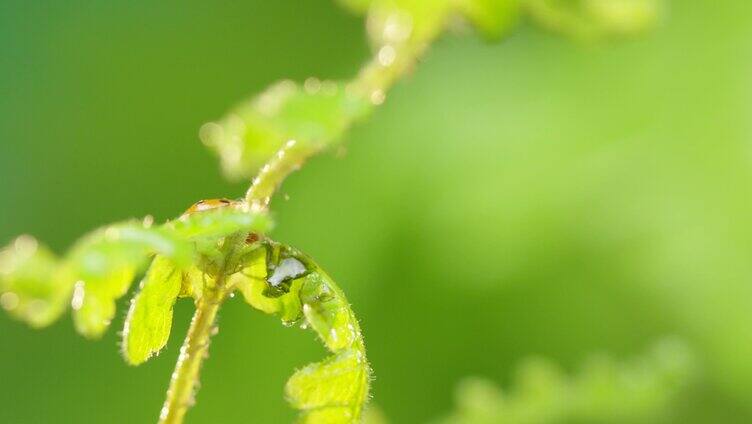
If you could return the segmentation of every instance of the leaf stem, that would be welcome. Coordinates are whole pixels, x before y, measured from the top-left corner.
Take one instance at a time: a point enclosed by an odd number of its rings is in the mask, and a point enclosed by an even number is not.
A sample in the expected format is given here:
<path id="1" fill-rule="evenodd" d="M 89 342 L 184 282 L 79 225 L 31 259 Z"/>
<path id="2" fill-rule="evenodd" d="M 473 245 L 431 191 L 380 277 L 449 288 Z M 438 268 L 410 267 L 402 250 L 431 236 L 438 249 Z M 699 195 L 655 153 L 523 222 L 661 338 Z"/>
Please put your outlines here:
<path id="1" fill-rule="evenodd" d="M 210 339 L 218 311 L 224 298 L 224 289 L 220 287 L 206 291 L 198 303 L 191 324 L 180 351 L 177 364 L 172 376 L 166 400 L 160 414 L 159 424 L 181 424 L 187 411 L 193 404 L 195 394 L 199 381 L 199 374 L 202 362 L 207 356 Z"/>
<path id="2" fill-rule="evenodd" d="M 226 238 L 221 248 L 222 256 L 222 263 L 217 273 L 213 284 L 207 284 L 201 297 L 197 302 L 196 307 L 192 321 L 182 346 L 175 369 L 172 375 L 165 402 L 160 413 L 159 424 L 181 424 L 187 411 L 195 402 L 195 395 L 199 385 L 199 376 L 202 363 L 208 356 L 208 350 L 211 336 L 215 333 L 215 322 L 219 309 L 234 287 L 228 287 L 227 278 L 232 272 L 236 252 L 247 236 L 243 234 L 237 234 Z"/>
<path id="3" fill-rule="evenodd" d="M 289 140 L 277 152 L 261 169 L 257 176 L 254 179 L 246 195 L 246 202 L 251 211 L 260 212 L 267 210 L 272 196 L 278 187 L 290 173 L 300 168 L 307 159 L 317 153 L 323 147 L 307 141 Z"/>

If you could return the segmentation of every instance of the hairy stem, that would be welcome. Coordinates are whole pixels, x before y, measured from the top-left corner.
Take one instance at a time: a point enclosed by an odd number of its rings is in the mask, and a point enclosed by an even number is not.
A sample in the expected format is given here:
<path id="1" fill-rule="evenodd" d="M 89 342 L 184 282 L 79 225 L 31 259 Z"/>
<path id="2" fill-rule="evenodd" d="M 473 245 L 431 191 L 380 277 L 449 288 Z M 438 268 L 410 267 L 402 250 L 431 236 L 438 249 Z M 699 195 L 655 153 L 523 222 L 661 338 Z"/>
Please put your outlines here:
<path id="1" fill-rule="evenodd" d="M 246 195 L 246 202 L 252 211 L 260 212 L 267 209 L 271 198 L 278 187 L 287 176 L 294 171 L 300 168 L 305 160 L 317 153 L 321 147 L 313 143 L 294 140 L 289 140 L 262 168 L 254 180 Z"/>
<path id="2" fill-rule="evenodd" d="M 246 234 L 237 234 L 226 238 L 221 249 L 223 262 L 213 284 L 206 286 L 202 295 L 197 302 L 195 312 L 187 334 L 181 347 L 177 363 L 172 375 L 165 402 L 160 414 L 159 424 L 181 424 L 189 408 L 194 404 L 196 391 L 198 390 L 200 369 L 203 362 L 208 356 L 208 349 L 211 336 L 215 333 L 215 322 L 219 309 L 234 287 L 228 287 L 227 278 L 231 274 L 236 251 L 246 238 Z"/>
<path id="3" fill-rule="evenodd" d="M 220 287 L 208 291 L 199 301 L 188 332 L 181 348 L 177 364 L 172 376 L 166 400 L 160 414 L 159 424 L 181 424 L 187 411 L 193 404 L 195 393 L 198 387 L 200 369 L 203 361 L 207 357 L 209 344 L 218 311 L 224 298 L 224 289 Z"/>

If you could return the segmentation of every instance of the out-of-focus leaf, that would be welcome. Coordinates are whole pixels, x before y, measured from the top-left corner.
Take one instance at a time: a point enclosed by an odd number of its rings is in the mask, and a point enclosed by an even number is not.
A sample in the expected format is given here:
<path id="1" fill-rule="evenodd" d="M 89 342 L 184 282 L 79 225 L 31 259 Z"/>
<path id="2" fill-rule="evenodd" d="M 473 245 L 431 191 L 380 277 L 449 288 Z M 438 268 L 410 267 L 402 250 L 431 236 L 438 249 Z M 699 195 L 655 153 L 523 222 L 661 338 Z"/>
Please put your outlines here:
<path id="1" fill-rule="evenodd" d="M 85 336 L 94 338 L 102 335 L 115 315 L 116 306 L 115 302 L 126 293 L 136 275 L 144 268 L 153 254 L 159 254 L 169 258 L 182 265 L 190 264 L 193 254 L 193 248 L 190 242 L 177 236 L 167 229 L 160 227 L 151 227 L 137 221 L 109 226 L 95 231 L 78 242 L 65 262 L 72 271 L 75 286 L 71 302 L 76 330 Z"/>
<path id="2" fill-rule="evenodd" d="M 452 0 L 374 0 L 369 11 L 367 26 L 369 37 L 373 46 L 378 47 L 386 45 L 405 45 L 413 47 L 430 42 L 443 30 L 448 18 L 454 10 L 454 6 Z"/>
<path id="3" fill-rule="evenodd" d="M 526 10 L 533 20 L 547 29 L 581 40 L 593 40 L 610 36 L 627 36 L 643 32 L 656 25 L 662 14 L 662 0 L 579 0 L 575 1 L 557 0 L 525 0 L 524 5 Z"/>
<path id="4" fill-rule="evenodd" d="M 0 305 L 14 317 L 24 321 L 34 327 L 44 327 L 54 321 L 65 309 L 69 301 L 72 285 L 67 283 L 58 266 L 58 260 L 46 247 L 40 246 L 36 240 L 29 236 L 21 236 L 0 252 Z"/>
<path id="5" fill-rule="evenodd" d="M 498 38 L 503 35 L 518 21 L 520 13 L 520 0 L 460 0 L 457 5 L 466 17 L 477 29 L 482 34 L 486 37 L 492 39 Z"/>
<path id="6" fill-rule="evenodd" d="M 595 357 L 586 362 L 581 372 L 573 378 L 567 378 L 559 368 L 543 360 L 531 360 L 520 369 L 515 389 L 505 394 L 494 384 L 483 379 L 468 379 L 461 384 L 457 392 L 458 410 L 440 422 L 446 424 L 496 423 L 501 424 L 580 422 L 607 423 L 657 423 L 668 422 L 672 404 L 689 384 L 694 372 L 694 360 L 687 347 L 683 344 L 673 340 L 667 340 L 657 344 L 648 354 L 629 362 L 620 364 L 604 357 Z"/>
<path id="7" fill-rule="evenodd" d="M 370 368 L 366 360 L 364 343 L 359 325 L 342 291 L 310 258 L 291 248 L 268 241 L 257 249 L 258 253 L 247 258 L 245 268 L 233 277 L 233 281 L 249 303 L 256 308 L 268 313 L 278 313 L 287 326 L 303 320 L 302 326 L 311 328 L 334 355 L 322 362 L 309 365 L 298 371 L 287 383 L 286 392 L 288 399 L 293 406 L 304 411 L 300 421 L 307 423 L 357 423 L 369 391 Z M 304 267 L 284 267 L 291 259 Z"/>
<path id="8" fill-rule="evenodd" d="M 101 336 L 107 328 L 115 315 L 116 309 L 115 301 L 126 293 L 135 276 L 135 269 L 124 267 L 117 269 L 112 269 L 101 277 L 94 277 L 78 280 L 75 285 L 71 302 L 75 327 L 78 332 L 87 337 L 95 338 Z"/>
<path id="9" fill-rule="evenodd" d="M 160 226 L 151 226 L 149 222 L 134 221 L 111 225 L 94 231 L 77 242 L 65 259 L 57 261 L 47 249 L 38 246 L 35 240 L 27 236 L 20 238 L 0 253 L 0 293 L 2 304 L 10 313 L 36 327 L 50 324 L 64 311 L 66 303 L 70 300 L 77 332 L 92 338 L 102 335 L 115 315 L 115 302 L 127 292 L 134 278 L 143 270 L 155 254 L 170 262 L 178 270 L 186 270 L 186 285 L 178 284 L 178 292 L 188 296 L 200 297 L 203 285 L 203 272 L 196 267 L 203 264 L 202 257 L 215 250 L 218 242 L 231 234 L 252 232 L 263 233 L 269 229 L 271 222 L 265 214 L 251 213 L 234 207 L 215 209 L 189 215 Z"/>
<path id="10" fill-rule="evenodd" d="M 157 256 L 153 261 L 145 278 L 142 282 L 140 290 L 133 300 L 124 326 L 122 351 L 126 361 L 132 365 L 138 365 L 144 362 L 164 347 L 168 340 L 172 324 L 173 306 L 181 289 L 182 273 L 171 261 L 162 256 Z"/>
<path id="11" fill-rule="evenodd" d="M 462 14 L 487 38 L 497 38 L 505 33 L 519 18 L 520 0 L 337 0 L 345 7 L 356 13 L 362 14 L 369 11 L 369 34 L 374 45 L 390 44 L 412 38 L 413 42 L 426 41 L 433 37 L 437 31 L 442 30 L 447 16 L 458 12 Z M 388 36 L 401 33 L 406 35 L 400 41 Z"/>
<path id="12" fill-rule="evenodd" d="M 206 124 L 201 128 L 201 137 L 204 143 L 219 153 L 225 173 L 232 178 L 249 178 L 289 140 L 295 140 L 299 143 L 309 143 L 323 148 L 339 140 L 343 133 L 354 121 L 363 116 L 369 111 L 370 103 L 358 95 L 345 89 L 344 84 L 310 79 L 302 86 L 287 80 L 277 83 L 252 100 L 238 106 L 220 121 Z"/>
<path id="13" fill-rule="evenodd" d="M 587 14 L 596 22 L 597 22 L 607 31 L 614 34 L 622 34 L 626 35 L 644 32 L 654 26 L 662 13 L 662 0 L 584 0 L 584 8 Z"/>
<path id="14" fill-rule="evenodd" d="M 136 274 L 140 272 L 154 253 L 168 258 L 181 268 L 187 267 L 195 260 L 194 255 L 204 253 L 216 247 L 216 241 L 231 234 L 250 231 L 265 232 L 271 223 L 265 215 L 247 212 L 233 208 L 223 208 L 196 213 L 154 228 L 148 227 L 140 223 L 130 223 L 115 225 L 96 231 L 79 242 L 72 252 L 69 262 L 76 275 L 74 294 L 72 303 L 77 330 L 88 337 L 98 337 L 105 331 L 115 314 L 115 301 L 126 293 Z"/>

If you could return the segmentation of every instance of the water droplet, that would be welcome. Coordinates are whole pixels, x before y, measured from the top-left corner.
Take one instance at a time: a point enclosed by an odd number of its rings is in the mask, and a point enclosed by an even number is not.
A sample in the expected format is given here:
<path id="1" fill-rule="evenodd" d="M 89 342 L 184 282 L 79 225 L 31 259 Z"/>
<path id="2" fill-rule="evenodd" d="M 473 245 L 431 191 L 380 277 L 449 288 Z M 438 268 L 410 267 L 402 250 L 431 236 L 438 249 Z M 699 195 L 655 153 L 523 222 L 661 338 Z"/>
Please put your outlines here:
<path id="1" fill-rule="evenodd" d="M 161 410 L 160 413 L 160 420 L 165 420 L 169 414 L 170 412 L 169 406 L 166 403 Z"/>
<path id="2" fill-rule="evenodd" d="M 82 306 L 84 301 L 85 295 L 85 281 L 80 280 L 75 283 L 73 295 L 71 301 L 71 307 L 75 310 L 79 310 Z"/>
<path id="3" fill-rule="evenodd" d="M 287 320 L 283 319 L 282 322 L 282 324 L 286 327 L 290 327 L 296 324 L 297 322 L 297 320 L 295 319 L 291 320 Z"/>
<path id="4" fill-rule="evenodd" d="M 143 224 L 144 228 L 151 228 L 154 222 L 154 217 L 151 215 L 146 215 L 143 220 Z"/>
<path id="5" fill-rule="evenodd" d="M 14 310 L 18 305 L 20 301 L 18 295 L 12 292 L 4 292 L 0 297 L 0 305 L 4 309 L 8 311 Z"/>
<path id="6" fill-rule="evenodd" d="M 412 17 L 406 13 L 394 13 L 385 19 L 383 30 L 383 35 L 384 39 L 390 42 L 401 42 L 407 39 L 410 35 L 412 31 Z"/>
<path id="7" fill-rule="evenodd" d="M 31 256 L 36 253 L 38 248 L 38 244 L 37 240 L 33 237 L 29 235 L 20 235 L 14 242 L 14 248 L 21 257 L 26 258 Z"/>
<path id="8" fill-rule="evenodd" d="M 390 45 L 385 45 L 379 50 L 378 55 L 378 59 L 380 64 L 385 67 L 389 66 L 393 64 L 396 58 L 396 51 L 394 47 Z"/>
<path id="9" fill-rule="evenodd" d="M 382 90 L 378 89 L 372 92 L 370 98 L 372 104 L 376 105 L 380 105 L 384 103 L 385 99 L 385 94 Z"/>
<path id="10" fill-rule="evenodd" d="M 306 79 L 304 83 L 304 88 L 308 94 L 315 94 L 321 89 L 322 85 L 321 81 L 317 78 L 313 77 L 309 77 L 311 78 Z"/>
<path id="11" fill-rule="evenodd" d="M 120 231 L 118 228 L 114 227 L 110 227 L 105 230 L 105 237 L 110 241 L 116 241 L 120 236 Z"/>
<path id="12" fill-rule="evenodd" d="M 199 130 L 199 137 L 203 144 L 210 147 L 218 145 L 224 138 L 224 130 L 222 126 L 214 122 L 210 122 L 201 126 Z"/>

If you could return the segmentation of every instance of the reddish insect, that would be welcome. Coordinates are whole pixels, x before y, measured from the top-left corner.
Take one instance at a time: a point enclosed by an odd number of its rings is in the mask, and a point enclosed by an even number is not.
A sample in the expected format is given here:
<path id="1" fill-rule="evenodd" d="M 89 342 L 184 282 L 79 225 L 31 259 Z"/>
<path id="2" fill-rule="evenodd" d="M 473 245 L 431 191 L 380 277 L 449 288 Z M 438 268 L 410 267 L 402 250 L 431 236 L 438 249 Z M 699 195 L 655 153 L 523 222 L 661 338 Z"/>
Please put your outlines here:
<path id="1" fill-rule="evenodd" d="M 226 207 L 231 207 L 240 206 L 241 202 L 223 198 L 211 199 L 201 200 L 193 205 L 184 212 L 183 217 L 196 213 Z M 249 233 L 246 239 L 246 244 L 251 244 L 260 240 L 260 235 L 253 233 Z"/>
<path id="2" fill-rule="evenodd" d="M 185 211 L 184 215 L 188 215 L 199 212 L 235 205 L 237 205 L 238 202 L 223 198 L 219 199 L 213 199 L 201 200 L 193 205 L 187 210 Z"/>

